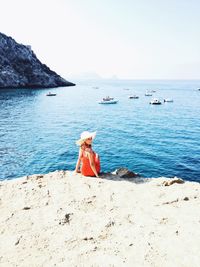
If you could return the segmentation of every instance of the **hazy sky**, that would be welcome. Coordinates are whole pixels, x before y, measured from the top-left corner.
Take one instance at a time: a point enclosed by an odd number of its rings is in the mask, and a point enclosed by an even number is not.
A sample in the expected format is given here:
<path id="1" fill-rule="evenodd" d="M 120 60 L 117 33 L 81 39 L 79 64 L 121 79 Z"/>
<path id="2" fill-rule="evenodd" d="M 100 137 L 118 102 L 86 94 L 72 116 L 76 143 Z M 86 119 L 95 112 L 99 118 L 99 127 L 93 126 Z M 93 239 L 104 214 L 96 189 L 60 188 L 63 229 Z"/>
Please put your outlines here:
<path id="1" fill-rule="evenodd" d="M 0 31 L 14 38 L 17 42 L 31 45 L 33 50 L 41 61 L 60 74 L 67 78 L 80 73 L 96 73 L 107 78 L 116 75 L 120 78 L 141 79 L 200 79 L 200 0 L 79 0 L 0 0 Z"/>

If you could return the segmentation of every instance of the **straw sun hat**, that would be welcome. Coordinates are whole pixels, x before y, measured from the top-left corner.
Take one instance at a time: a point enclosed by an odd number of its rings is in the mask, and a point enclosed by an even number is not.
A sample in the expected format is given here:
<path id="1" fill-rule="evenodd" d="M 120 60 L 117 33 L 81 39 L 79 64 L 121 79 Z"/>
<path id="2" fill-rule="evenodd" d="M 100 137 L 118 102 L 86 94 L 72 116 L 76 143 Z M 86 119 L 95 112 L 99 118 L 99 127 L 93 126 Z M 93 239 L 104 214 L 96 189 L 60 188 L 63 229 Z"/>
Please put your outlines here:
<path id="1" fill-rule="evenodd" d="M 85 140 L 91 137 L 93 138 L 91 139 L 94 139 L 96 135 L 96 132 L 93 132 L 85 131 L 81 133 L 80 139 L 76 141 L 76 144 L 80 146 L 81 145 L 85 142 Z"/>

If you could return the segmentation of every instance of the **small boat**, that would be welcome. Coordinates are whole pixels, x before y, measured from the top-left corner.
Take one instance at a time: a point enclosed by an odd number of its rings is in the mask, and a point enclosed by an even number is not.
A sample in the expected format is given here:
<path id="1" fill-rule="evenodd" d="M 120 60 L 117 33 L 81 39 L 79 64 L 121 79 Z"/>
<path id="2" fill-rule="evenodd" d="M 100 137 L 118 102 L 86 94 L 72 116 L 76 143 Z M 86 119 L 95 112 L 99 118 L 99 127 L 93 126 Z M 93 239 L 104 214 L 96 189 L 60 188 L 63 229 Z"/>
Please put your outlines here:
<path id="1" fill-rule="evenodd" d="M 119 101 L 117 100 L 116 100 L 112 97 L 106 96 L 108 97 L 103 98 L 102 100 L 97 103 L 101 104 L 115 104 Z"/>
<path id="2" fill-rule="evenodd" d="M 49 92 L 49 93 L 45 95 L 47 96 L 56 96 L 56 94 L 54 93 Z"/>
<path id="3" fill-rule="evenodd" d="M 150 103 L 151 104 L 155 105 L 159 105 L 162 104 L 160 100 L 156 98 L 155 98 L 151 100 Z"/>
<path id="4" fill-rule="evenodd" d="M 200 91 L 200 88 L 196 89 L 199 91 Z"/>
<path id="5" fill-rule="evenodd" d="M 93 89 L 99 89 L 99 87 L 95 86 L 94 85 Z"/>
<path id="6" fill-rule="evenodd" d="M 138 99 L 140 97 L 136 95 L 132 95 L 128 97 L 130 98 L 128 99 Z"/>
<path id="7" fill-rule="evenodd" d="M 163 100 L 165 101 L 163 102 L 171 102 L 172 104 L 173 100 L 174 99 L 167 98 Z"/>
<path id="8" fill-rule="evenodd" d="M 131 90 L 129 88 L 125 88 L 122 90 Z"/>
<path id="9" fill-rule="evenodd" d="M 148 91 L 146 91 L 145 96 L 152 96 L 152 92 Z"/>

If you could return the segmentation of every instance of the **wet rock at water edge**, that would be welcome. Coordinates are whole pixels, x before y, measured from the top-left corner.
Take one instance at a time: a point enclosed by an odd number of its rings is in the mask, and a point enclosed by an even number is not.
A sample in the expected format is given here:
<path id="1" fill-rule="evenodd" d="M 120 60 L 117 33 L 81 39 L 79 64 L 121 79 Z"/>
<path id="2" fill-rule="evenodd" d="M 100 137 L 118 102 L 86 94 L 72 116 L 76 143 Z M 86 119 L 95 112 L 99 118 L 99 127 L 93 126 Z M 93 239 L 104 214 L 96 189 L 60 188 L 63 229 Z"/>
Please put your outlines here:
<path id="1" fill-rule="evenodd" d="M 112 173 L 115 174 L 121 178 L 124 178 L 129 179 L 139 177 L 139 176 L 138 174 L 131 171 L 126 168 L 120 168 L 114 171 L 116 172 Z"/>

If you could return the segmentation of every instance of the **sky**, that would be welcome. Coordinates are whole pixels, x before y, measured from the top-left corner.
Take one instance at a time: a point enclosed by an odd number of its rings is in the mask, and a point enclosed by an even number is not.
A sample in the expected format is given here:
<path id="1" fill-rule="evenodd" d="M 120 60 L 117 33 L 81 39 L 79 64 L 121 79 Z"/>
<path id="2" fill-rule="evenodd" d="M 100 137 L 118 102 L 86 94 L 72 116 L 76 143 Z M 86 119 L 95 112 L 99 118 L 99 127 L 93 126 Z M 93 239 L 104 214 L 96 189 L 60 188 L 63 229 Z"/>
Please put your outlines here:
<path id="1" fill-rule="evenodd" d="M 0 32 L 12 37 L 18 42 L 27 45 L 31 45 L 32 49 L 40 60 L 65 78 L 82 77 L 94 77 L 128 79 L 200 79 L 200 0 L 78 0 L 0 0 Z"/>

